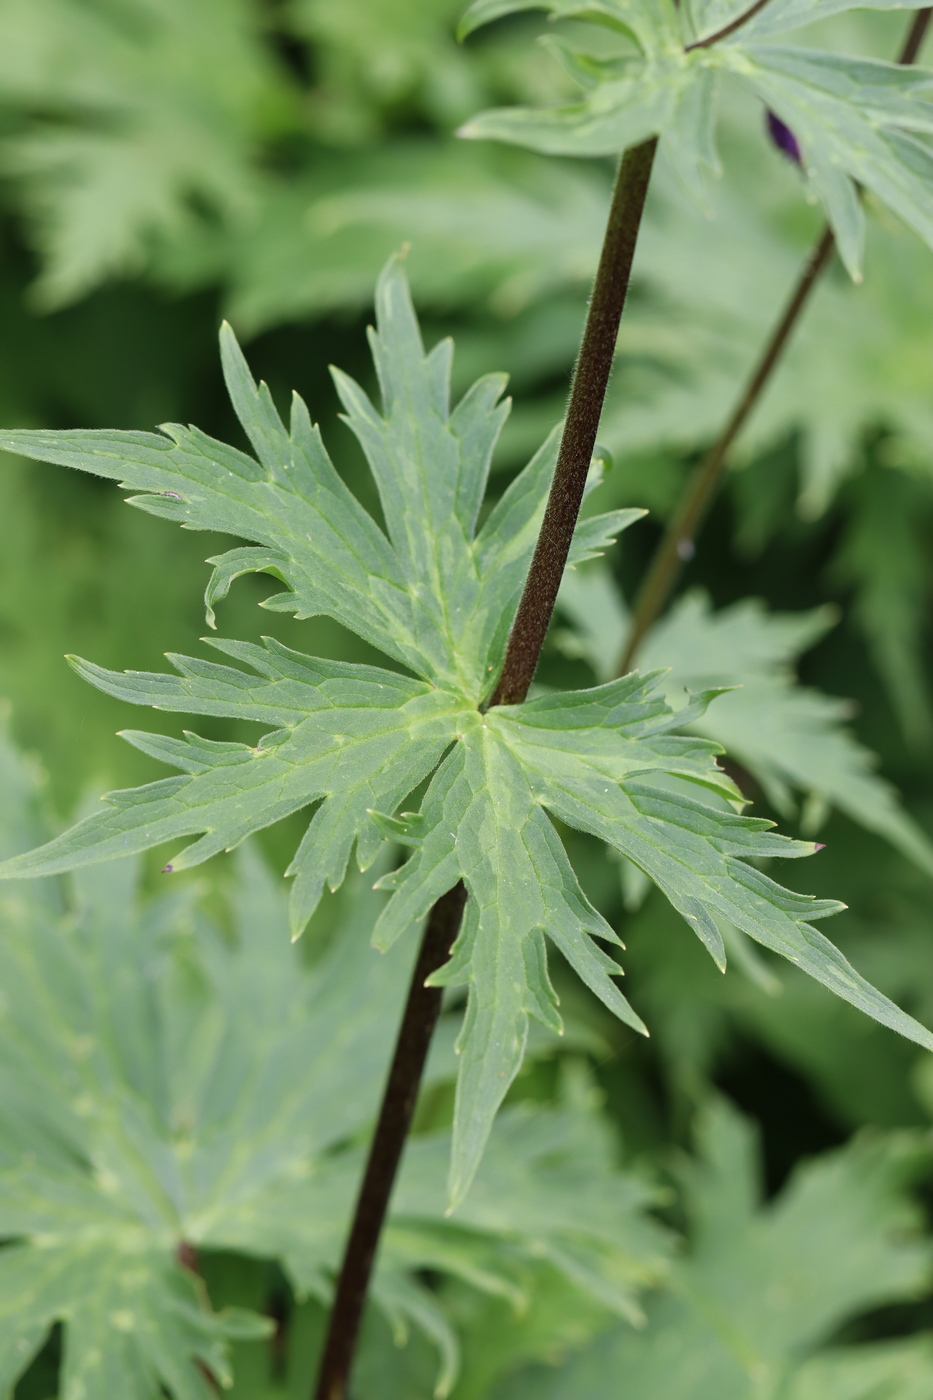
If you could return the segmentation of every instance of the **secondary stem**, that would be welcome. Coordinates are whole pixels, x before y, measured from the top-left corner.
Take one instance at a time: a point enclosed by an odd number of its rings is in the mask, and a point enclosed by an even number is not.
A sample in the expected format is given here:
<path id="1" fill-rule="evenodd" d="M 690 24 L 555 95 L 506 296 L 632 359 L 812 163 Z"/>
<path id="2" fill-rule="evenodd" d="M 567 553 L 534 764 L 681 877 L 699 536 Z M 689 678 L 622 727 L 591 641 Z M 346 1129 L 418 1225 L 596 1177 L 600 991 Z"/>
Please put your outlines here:
<path id="1" fill-rule="evenodd" d="M 729 450 L 759 399 L 814 288 L 835 247 L 835 238 L 827 226 L 811 251 L 792 295 L 750 378 L 720 435 L 708 451 L 667 527 L 663 538 L 649 566 L 637 598 L 627 645 L 620 669 L 623 675 L 627 672 L 641 643 L 662 610 L 683 564 L 691 555 L 694 538 L 718 489 Z"/>
<path id="2" fill-rule="evenodd" d="M 916 60 L 933 16 L 933 7 L 927 7 L 919 10 L 915 16 L 901 52 L 897 60 L 900 65 L 911 66 Z"/>
<path id="3" fill-rule="evenodd" d="M 575 370 L 561 446 L 537 544 L 509 640 L 502 674 L 490 704 L 519 703 L 526 695 L 540 655 L 575 528 L 608 381 L 657 142 L 653 138 L 625 153 L 621 162 L 578 362 Z M 441 990 L 424 986 L 429 975 L 446 962 L 459 928 L 467 895 L 462 882 L 437 901 L 430 914 L 409 989 L 409 993 L 341 1267 L 315 1392 L 315 1400 L 345 1400 L 356 1343 L 379 1239 L 413 1113 L 430 1042 L 441 1008 Z"/>
<path id="4" fill-rule="evenodd" d="M 647 571 L 636 599 L 629 636 L 619 670 L 622 675 L 630 670 L 640 645 L 660 614 L 685 563 L 692 556 L 694 541 L 720 484 L 729 451 L 767 385 L 824 269 L 832 258 L 836 238 L 827 224 L 808 256 L 794 290 L 726 424 L 700 464 L 669 524 Z M 907 66 L 915 62 L 933 14 L 933 7 L 925 7 L 915 15 L 897 62 Z"/>
<path id="5" fill-rule="evenodd" d="M 503 668 L 490 704 L 516 704 L 525 699 L 541 652 L 565 566 L 596 441 L 596 436 L 617 342 L 619 326 L 629 282 L 636 241 L 657 146 L 655 137 L 627 151 L 621 162 L 579 356 L 574 373 L 563 434 L 542 525 L 509 640 Z"/>
<path id="6" fill-rule="evenodd" d="M 769 0 L 755 0 L 757 1 L 735 19 L 719 30 L 687 46 L 687 52 L 700 48 L 711 47 L 741 28 L 769 2 Z"/>

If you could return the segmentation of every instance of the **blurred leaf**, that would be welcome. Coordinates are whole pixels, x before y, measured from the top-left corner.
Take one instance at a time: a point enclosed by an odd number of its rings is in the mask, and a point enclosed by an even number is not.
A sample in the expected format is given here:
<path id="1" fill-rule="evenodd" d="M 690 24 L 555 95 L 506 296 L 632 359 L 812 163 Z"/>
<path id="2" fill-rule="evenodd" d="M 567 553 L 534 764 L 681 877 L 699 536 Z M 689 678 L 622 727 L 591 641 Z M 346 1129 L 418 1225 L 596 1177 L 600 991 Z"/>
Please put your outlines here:
<path id="1" fill-rule="evenodd" d="M 792 790 L 807 793 L 809 808 L 834 806 L 861 825 L 887 839 L 925 871 L 933 874 L 933 846 L 924 832 L 902 809 L 894 789 L 873 771 L 878 760 L 856 740 L 844 722 L 851 712 L 847 703 L 797 685 L 791 666 L 834 622 L 833 613 L 769 614 L 760 603 L 750 599 L 714 614 L 706 596 L 694 592 L 680 599 L 648 636 L 638 656 L 639 665 L 671 667 L 663 685 L 671 702 L 686 692 L 733 686 L 739 688 L 718 696 L 704 715 L 690 722 L 692 730 L 716 741 L 756 779 L 773 805 L 784 814 L 794 813 Z M 614 673 L 628 627 L 626 607 L 607 570 L 593 566 L 566 575 L 561 592 L 561 607 L 574 620 L 576 632 L 563 643 L 585 655 L 599 678 Z"/>
<path id="2" fill-rule="evenodd" d="M 754 1135 L 749 1125 L 724 1103 L 713 1103 L 700 1120 L 701 1160 L 687 1173 L 688 1205 L 693 1225 L 692 1253 L 675 1267 L 672 1295 L 656 1302 L 643 1333 L 609 1332 L 559 1371 L 539 1367 L 498 1393 L 512 1400 L 604 1400 L 617 1395 L 620 1376 L 632 1400 L 754 1400 L 765 1395 L 817 1396 L 911 1400 L 933 1381 L 933 1359 L 927 1339 L 861 1348 L 820 1351 L 842 1323 L 871 1308 L 918 1297 L 928 1284 L 931 1262 L 929 1245 L 917 1239 L 919 1217 L 904 1188 L 928 1160 L 928 1148 L 909 1136 L 859 1141 L 841 1151 L 813 1159 L 797 1171 L 776 1201 L 760 1206 Z"/>
<path id="3" fill-rule="evenodd" d="M 763 141 L 735 131 L 750 115 L 742 109 L 729 113 L 729 162 L 744 188 L 741 199 L 727 182 L 713 188 L 705 211 L 692 202 L 662 164 L 655 176 L 635 267 L 638 293 L 627 307 L 600 430 L 601 438 L 620 457 L 644 451 L 693 452 L 715 440 L 732 410 L 750 370 L 788 298 L 814 234 L 810 220 L 800 229 L 792 216 L 798 181 L 776 154 L 762 149 Z M 792 439 L 797 443 L 800 463 L 799 511 L 806 519 L 820 515 L 836 495 L 843 480 L 859 468 L 867 434 L 885 432 L 885 461 L 895 468 L 925 470 L 933 427 L 928 361 L 930 300 L 933 295 L 933 260 L 919 241 L 887 220 L 868 220 L 866 279 L 858 286 L 837 273 L 823 277 L 767 389 L 731 454 L 735 466 Z M 548 407 L 556 419 L 563 405 L 556 396 Z"/>
<path id="4" fill-rule="evenodd" d="M 474 117 L 460 132 L 470 138 L 502 140 L 552 154 L 588 156 L 613 155 L 657 135 L 686 185 L 699 195 L 704 189 L 704 172 L 719 173 L 715 134 L 719 77 L 727 72 L 748 88 L 790 129 L 799 145 L 813 195 L 822 202 L 842 258 L 854 278 L 860 278 L 864 221 L 856 183 L 870 190 L 929 243 L 933 241 L 933 153 L 922 138 L 933 133 L 933 104 L 927 98 L 933 75 L 895 64 L 759 42 L 809 19 L 857 6 L 831 0 L 827 6 L 772 3 L 714 44 L 685 46 L 674 0 L 540 0 L 554 18 L 575 17 L 631 35 L 636 50 L 605 57 L 562 45 L 568 67 L 586 93 L 579 103 L 556 108 L 501 108 Z M 476 23 L 527 4 L 489 6 L 481 0 Z"/>
<path id="5" fill-rule="evenodd" d="M 567 286 L 583 289 L 591 273 L 603 230 L 609 185 L 602 173 L 558 165 L 528 154 L 455 142 L 388 142 L 381 148 L 316 159 L 313 172 L 289 182 L 267 183 L 258 217 L 247 226 L 231 229 L 223 238 L 222 268 L 229 280 L 229 312 L 237 326 L 251 332 L 282 320 L 370 305 L 374 281 L 389 254 L 410 241 L 413 249 L 406 265 L 420 306 L 486 305 L 505 326 L 516 313 Z M 164 263 L 165 277 L 185 277 L 184 263 Z"/>
<path id="6" fill-rule="evenodd" d="M 933 1338 L 928 1335 L 858 1347 L 832 1349 L 800 1366 L 789 1391 L 789 1400 L 872 1400 L 883 1395 L 886 1400 L 924 1400 L 933 1379 Z"/>
<path id="7" fill-rule="evenodd" d="M 845 500 L 847 511 L 838 547 L 830 568 L 833 578 L 854 590 L 853 617 L 867 638 L 881 677 L 906 735 L 915 742 L 928 739 L 931 731 L 931 700 L 926 668 L 926 637 L 929 613 L 929 565 L 931 529 L 933 525 L 933 492 L 927 479 L 918 473 L 906 474 L 870 463 L 847 489 Z"/>
<path id="8" fill-rule="evenodd" d="M 248 213 L 254 198 L 253 150 L 260 136 L 289 120 L 289 87 L 261 38 L 261 16 L 252 0 L 208 0 L 193 6 L 182 0 L 121 0 L 117 5 L 48 0 L 39 8 L 28 0 L 8 0 L 0 10 L 0 100 L 31 121 L 0 144 L 0 167 L 20 183 L 24 203 L 34 222 L 46 267 L 35 288 L 38 302 L 47 309 L 74 300 L 107 276 L 138 271 L 146 265 L 153 241 L 197 223 L 192 200 L 234 220 Z"/>
<path id="9" fill-rule="evenodd" d="M 291 0 L 289 11 L 294 28 L 314 43 L 319 82 L 314 101 L 318 127 L 338 138 L 357 138 L 372 134 L 379 124 L 379 110 L 413 100 L 443 126 L 462 121 L 483 97 L 476 67 L 454 41 L 455 20 L 462 7 L 462 0 L 357 0 L 351 7 L 339 0 Z"/>
<path id="10" fill-rule="evenodd" d="M 258 858 L 246 851 L 230 894 L 234 936 L 224 936 L 197 912 L 194 889 L 140 906 L 132 867 L 122 863 L 84 874 L 52 904 L 53 885 L 6 887 L 0 906 L 6 932 L 0 950 L 5 1001 L 0 1029 L 0 1227 L 10 1243 L 0 1259 L 0 1372 L 9 1383 L 26 1367 L 56 1320 L 67 1326 L 62 1400 L 104 1391 L 149 1400 L 164 1384 L 178 1399 L 212 1394 L 193 1356 L 221 1381 L 228 1376 L 226 1340 L 268 1334 L 265 1320 L 230 1312 L 211 1313 L 198 1279 L 175 1260 L 177 1250 L 232 1250 L 282 1261 L 295 1287 L 327 1300 L 363 1162 L 355 1140 L 373 1117 L 413 950 L 384 959 L 367 948 L 374 896 L 354 893 L 338 937 L 311 968 L 288 937 L 284 898 Z M 436 1296 L 418 1283 L 414 1272 L 431 1267 L 520 1302 L 525 1261 L 545 1257 L 571 1283 L 614 1312 L 637 1317 L 637 1291 L 660 1276 L 667 1250 L 664 1232 L 645 1218 L 653 1190 L 616 1170 L 609 1142 L 588 1104 L 579 1101 L 556 1114 L 527 1112 L 502 1120 L 470 1208 L 455 1224 L 445 1221 L 443 1184 L 447 1137 L 414 1142 L 380 1258 L 374 1299 L 399 1326 L 419 1326 L 441 1347 L 447 1387 L 456 1369 L 457 1342 Z M 34 797 L 30 773 L 7 743 L 0 750 L 0 767 L 10 778 L 4 811 L 10 844 L 27 836 Z"/>
<path id="11" fill-rule="evenodd" d="M 716 745 L 670 734 L 703 712 L 709 692 L 676 715 L 652 693 L 658 674 L 484 711 L 481 703 L 495 681 L 537 531 L 557 440 L 553 434 L 476 531 L 492 451 L 504 416 L 501 376 L 486 376 L 449 410 L 451 343 L 444 340 L 426 357 L 405 279 L 394 259 L 380 279 L 372 347 L 383 398 L 382 415 L 355 382 L 335 370 L 336 385 L 379 489 L 386 535 L 339 478 L 299 398 L 287 433 L 265 385 L 256 386 L 229 328 L 222 333 L 222 353 L 230 396 L 260 461 L 177 424 L 164 434 L 14 431 L 0 438 L 7 447 L 143 488 L 132 503 L 191 528 L 219 528 L 253 542 L 218 557 L 206 595 L 207 615 L 242 573 L 271 573 L 288 585 L 265 605 L 302 616 L 327 614 L 424 678 L 413 681 L 382 669 L 311 660 L 277 644 L 215 643 L 257 674 L 177 656 L 180 677 L 110 671 L 77 661 L 83 675 L 104 691 L 137 704 L 275 724 L 257 746 L 129 733 L 128 740 L 186 775 L 106 797 L 105 808 L 38 850 L 3 865 L 6 876 L 49 874 L 148 849 L 170 838 L 201 834 L 170 866 L 189 867 L 314 803 L 321 802 L 293 861 L 292 927 L 297 934 L 311 917 L 325 882 L 338 888 L 354 844 L 361 869 L 372 863 L 382 832 L 415 849 L 407 863 L 379 883 L 394 892 L 373 933 L 377 946 L 388 947 L 462 879 L 470 896 L 459 937 L 435 984 L 469 986 L 454 1123 L 450 1194 L 457 1204 L 470 1186 L 497 1110 L 523 1061 L 530 1015 L 554 1031 L 562 1027 L 548 973 L 544 931 L 587 985 L 624 1023 L 645 1030 L 613 980 L 621 969 L 596 940 L 619 942 L 610 926 L 586 899 L 546 812 L 620 850 L 661 888 L 721 967 L 726 963 L 720 920 L 777 952 L 871 1016 L 926 1046 L 933 1036 L 868 985 L 810 922 L 839 911 L 839 902 L 792 894 L 761 873 L 752 861 L 809 855 L 815 847 L 769 833 L 770 823 L 692 800 L 694 785 L 736 805 L 738 790 L 715 763 Z M 629 510 L 586 518 L 576 530 L 568 558 L 572 566 L 603 550 L 640 513 Z M 419 813 L 393 814 L 398 805 L 435 768 Z"/>

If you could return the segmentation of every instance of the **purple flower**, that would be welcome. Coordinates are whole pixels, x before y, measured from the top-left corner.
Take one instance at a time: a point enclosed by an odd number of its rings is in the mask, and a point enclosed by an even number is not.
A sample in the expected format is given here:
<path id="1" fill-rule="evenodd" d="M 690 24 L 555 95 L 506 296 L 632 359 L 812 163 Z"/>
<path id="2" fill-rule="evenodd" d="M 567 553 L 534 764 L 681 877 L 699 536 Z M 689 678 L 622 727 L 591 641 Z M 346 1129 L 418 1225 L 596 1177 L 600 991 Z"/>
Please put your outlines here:
<path id="1" fill-rule="evenodd" d="M 799 166 L 803 165 L 801 149 L 793 131 L 769 108 L 766 115 L 767 126 L 770 137 L 774 144 L 790 159 Z"/>

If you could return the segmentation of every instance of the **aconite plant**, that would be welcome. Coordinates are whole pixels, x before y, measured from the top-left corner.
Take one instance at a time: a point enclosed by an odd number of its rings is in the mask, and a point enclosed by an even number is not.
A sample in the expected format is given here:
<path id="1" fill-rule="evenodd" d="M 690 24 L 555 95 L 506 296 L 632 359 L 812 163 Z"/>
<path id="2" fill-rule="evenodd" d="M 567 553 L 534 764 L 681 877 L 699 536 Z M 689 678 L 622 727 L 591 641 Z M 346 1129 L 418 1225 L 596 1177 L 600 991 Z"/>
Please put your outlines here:
<path id="1" fill-rule="evenodd" d="M 340 887 L 352 853 L 365 870 L 388 839 L 407 855 L 378 885 L 387 892 L 372 938 L 384 950 L 415 926 L 425 929 L 337 1290 L 318 1386 L 320 1400 L 345 1395 L 361 1309 L 443 988 L 466 986 L 449 1176 L 449 1209 L 455 1210 L 470 1188 L 499 1108 L 522 1063 L 530 1017 L 559 1032 L 558 1003 L 548 975 L 548 942 L 613 1013 L 639 1033 L 647 1029 L 619 988 L 618 936 L 583 894 L 554 821 L 601 839 L 658 886 L 721 968 L 732 929 L 775 952 L 881 1023 L 931 1050 L 933 1035 L 871 986 L 813 925 L 843 906 L 784 889 L 761 864 L 813 854 L 816 845 L 775 834 L 768 821 L 744 815 L 744 797 L 717 761 L 717 745 L 682 732 L 717 696 L 707 691 L 674 712 L 659 692 L 660 675 L 628 669 L 700 524 L 732 440 L 760 393 L 813 285 L 835 248 L 851 276 L 860 277 L 865 190 L 933 244 L 933 74 L 911 66 L 928 14 L 915 21 L 900 65 L 788 45 L 785 32 L 850 8 L 849 0 L 684 0 L 477 0 L 463 19 L 462 34 L 517 11 L 539 9 L 580 23 L 556 43 L 583 96 L 563 108 L 495 110 L 476 117 L 461 133 L 566 156 L 621 158 L 608 223 L 564 424 L 485 513 L 490 458 L 508 410 L 502 375 L 484 376 L 452 407 L 450 341 L 425 353 L 401 263 L 393 259 L 378 282 L 372 349 L 382 403 L 337 370 L 336 387 L 378 487 L 384 525 L 369 515 L 338 474 L 302 399 L 295 397 L 286 427 L 265 385 L 256 385 L 229 327 L 220 334 L 228 390 L 254 456 L 179 424 L 157 432 L 13 431 L 0 436 L 5 449 L 115 480 L 135 493 L 129 503 L 190 529 L 216 530 L 249 542 L 214 558 L 206 595 L 208 622 L 238 575 L 263 572 L 284 585 L 264 606 L 302 618 L 326 614 L 386 655 L 386 668 L 311 658 L 280 644 L 210 639 L 216 659 L 170 656 L 175 674 L 117 673 L 75 658 L 80 674 L 111 696 L 159 709 L 255 722 L 253 745 L 127 732 L 128 741 L 181 773 L 104 799 L 100 810 L 37 849 L 0 867 L 3 877 L 48 876 L 193 836 L 164 869 L 186 870 L 301 809 L 311 815 L 289 869 L 291 934 L 302 933 L 326 886 Z M 537 692 L 528 698 L 564 569 L 603 551 L 641 512 L 619 510 L 577 521 L 586 486 L 598 484 L 595 440 L 651 174 L 659 148 L 693 191 L 717 172 L 717 89 L 731 81 L 754 93 L 825 211 L 828 228 L 728 425 L 649 572 L 621 676 L 589 690 Z M 612 43 L 587 47 L 587 29 L 607 32 Z"/>

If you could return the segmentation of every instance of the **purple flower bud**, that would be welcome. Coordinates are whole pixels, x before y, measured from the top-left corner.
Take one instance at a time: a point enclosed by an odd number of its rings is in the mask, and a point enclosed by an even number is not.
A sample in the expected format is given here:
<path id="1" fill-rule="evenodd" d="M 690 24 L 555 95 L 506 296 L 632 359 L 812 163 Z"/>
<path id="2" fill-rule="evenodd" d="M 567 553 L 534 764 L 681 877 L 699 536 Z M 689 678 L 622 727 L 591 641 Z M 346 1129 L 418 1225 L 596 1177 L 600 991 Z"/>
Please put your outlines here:
<path id="1" fill-rule="evenodd" d="M 791 160 L 799 166 L 803 164 L 800 146 L 792 130 L 772 111 L 768 108 L 766 116 L 767 126 L 770 137 L 774 144 Z"/>

